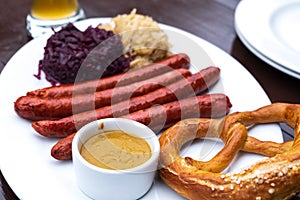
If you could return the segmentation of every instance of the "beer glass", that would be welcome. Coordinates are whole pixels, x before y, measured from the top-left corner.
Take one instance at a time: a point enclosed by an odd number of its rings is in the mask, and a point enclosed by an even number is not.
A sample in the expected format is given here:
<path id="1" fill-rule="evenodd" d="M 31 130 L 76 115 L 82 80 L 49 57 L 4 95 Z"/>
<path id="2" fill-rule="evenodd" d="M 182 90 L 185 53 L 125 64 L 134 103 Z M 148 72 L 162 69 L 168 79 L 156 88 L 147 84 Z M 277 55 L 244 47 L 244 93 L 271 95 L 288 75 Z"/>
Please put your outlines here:
<path id="1" fill-rule="evenodd" d="M 69 22 L 74 22 L 85 17 L 84 11 L 80 6 L 77 0 L 32 0 L 32 5 L 30 13 L 27 15 L 26 24 L 28 35 L 34 38 L 39 36 L 47 32 L 53 28 L 59 27 Z"/>

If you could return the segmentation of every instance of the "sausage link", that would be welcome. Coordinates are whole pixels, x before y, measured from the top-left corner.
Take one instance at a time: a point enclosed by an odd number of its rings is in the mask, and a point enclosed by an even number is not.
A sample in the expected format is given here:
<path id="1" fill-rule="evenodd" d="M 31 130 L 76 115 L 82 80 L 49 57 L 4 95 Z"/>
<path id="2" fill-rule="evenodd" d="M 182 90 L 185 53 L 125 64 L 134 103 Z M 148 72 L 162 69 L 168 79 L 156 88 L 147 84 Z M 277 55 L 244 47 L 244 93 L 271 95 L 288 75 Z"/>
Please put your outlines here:
<path id="1" fill-rule="evenodd" d="M 177 101 L 175 101 L 159 106 L 154 106 L 146 109 L 131 113 L 120 117 L 134 120 L 146 125 L 150 128 L 156 132 L 158 132 L 162 129 L 166 128 L 183 119 L 192 118 L 194 117 L 199 118 L 216 118 L 221 117 L 227 114 L 232 106 L 230 99 L 226 95 L 222 94 L 208 94 L 199 96 L 192 97 Z M 71 149 L 73 137 L 74 137 L 76 133 L 73 134 L 61 139 L 52 147 L 51 152 L 51 156 L 59 160 L 68 160 L 72 158 L 72 153 Z"/>
<path id="2" fill-rule="evenodd" d="M 27 93 L 28 96 L 51 97 L 72 96 L 72 94 L 81 94 L 104 90 L 115 87 L 117 85 L 122 86 L 148 79 L 152 77 L 156 76 L 175 69 L 183 68 L 188 69 L 190 65 L 190 59 L 188 55 L 183 53 L 178 53 L 180 54 L 175 54 L 162 60 L 138 69 L 130 70 L 127 72 L 120 74 L 95 80 L 94 80 L 72 84 L 62 84 L 57 86 L 53 86 L 28 92 Z"/>
<path id="3" fill-rule="evenodd" d="M 59 140 L 51 149 L 51 156 L 56 159 L 59 160 L 68 160 L 72 159 L 72 142 L 74 137 L 76 133 L 73 133 L 66 137 Z"/>
<path id="4" fill-rule="evenodd" d="M 172 84 L 167 87 L 163 87 L 154 91 L 141 96 L 131 98 L 127 101 L 123 101 L 119 103 L 109 106 L 102 107 L 94 110 L 80 113 L 67 117 L 57 120 L 44 120 L 32 122 L 32 127 L 39 133 L 47 137 L 65 137 L 70 134 L 76 131 L 84 125 L 92 121 L 99 119 L 110 117 L 118 117 L 143 109 L 150 107 L 157 104 L 162 104 L 177 100 L 183 99 L 189 97 L 195 96 L 200 93 L 205 91 L 217 82 L 220 76 L 220 69 L 216 67 L 208 67 L 193 75 L 185 79 L 183 79 Z"/>
<path id="5" fill-rule="evenodd" d="M 197 96 L 184 99 L 157 106 L 154 106 L 150 108 L 137 111 L 121 117 L 124 118 L 131 119 L 146 125 L 154 131 L 158 132 L 167 127 L 183 119 L 190 118 L 216 118 L 224 116 L 228 113 L 232 105 L 229 99 L 226 95 L 222 94 L 205 94 L 203 95 Z"/>
<path id="6" fill-rule="evenodd" d="M 124 86 L 114 88 L 87 94 L 83 94 L 72 96 L 67 96 L 55 98 L 51 97 L 43 98 L 36 96 L 23 96 L 17 99 L 15 103 L 15 111 L 23 118 L 31 120 L 57 119 L 69 116 L 77 113 L 82 112 L 109 105 L 113 102 L 113 103 L 117 103 L 124 100 L 128 99 L 131 97 L 139 96 L 148 93 L 164 86 L 168 85 L 181 79 L 185 77 L 191 76 L 191 72 L 186 69 L 177 69 L 149 79 Z"/>

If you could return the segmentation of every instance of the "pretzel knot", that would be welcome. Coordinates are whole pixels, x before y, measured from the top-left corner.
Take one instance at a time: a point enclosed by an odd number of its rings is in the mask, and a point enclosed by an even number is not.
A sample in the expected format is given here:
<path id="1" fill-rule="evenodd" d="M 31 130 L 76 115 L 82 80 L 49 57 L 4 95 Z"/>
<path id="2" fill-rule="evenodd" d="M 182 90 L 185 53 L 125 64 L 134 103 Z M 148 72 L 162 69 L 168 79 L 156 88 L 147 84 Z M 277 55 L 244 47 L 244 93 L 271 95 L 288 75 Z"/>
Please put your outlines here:
<path id="1" fill-rule="evenodd" d="M 212 199 L 252 199 L 256 200 L 265 199 L 288 199 L 297 194 L 300 190 L 300 105 L 295 104 L 275 103 L 249 112 L 238 112 L 230 114 L 223 119 L 191 119 L 183 120 L 166 130 L 160 137 L 161 152 L 160 159 L 160 168 L 159 172 L 162 179 L 179 194 L 189 199 L 199 200 Z M 182 145 L 189 141 L 204 137 L 220 137 L 225 144 L 222 150 L 209 161 L 198 161 L 188 157 L 183 158 L 179 155 Z M 269 123 L 275 122 L 284 122 L 294 129 L 294 141 L 279 143 L 268 141 L 261 141 L 248 135 L 247 128 L 256 124 Z M 231 162 L 239 150 L 243 151 L 260 154 L 268 157 L 237 173 L 221 173 Z M 267 132 L 264 134 L 273 134 Z"/>

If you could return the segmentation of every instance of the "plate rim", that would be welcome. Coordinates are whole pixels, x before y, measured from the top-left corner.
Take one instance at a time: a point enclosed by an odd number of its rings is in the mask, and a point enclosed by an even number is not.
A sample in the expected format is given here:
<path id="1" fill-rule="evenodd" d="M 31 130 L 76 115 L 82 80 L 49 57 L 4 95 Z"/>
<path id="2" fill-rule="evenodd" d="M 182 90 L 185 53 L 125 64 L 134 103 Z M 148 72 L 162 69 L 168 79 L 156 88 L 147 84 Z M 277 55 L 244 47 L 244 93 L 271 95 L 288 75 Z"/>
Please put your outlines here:
<path id="1" fill-rule="evenodd" d="M 239 30 L 237 26 L 236 28 L 235 26 L 236 32 L 239 38 L 242 42 L 252 53 L 265 62 L 278 70 L 282 72 L 295 78 L 300 79 L 300 74 L 293 71 L 288 68 L 285 67 L 265 56 L 258 50 L 247 41 L 247 40 Z"/>

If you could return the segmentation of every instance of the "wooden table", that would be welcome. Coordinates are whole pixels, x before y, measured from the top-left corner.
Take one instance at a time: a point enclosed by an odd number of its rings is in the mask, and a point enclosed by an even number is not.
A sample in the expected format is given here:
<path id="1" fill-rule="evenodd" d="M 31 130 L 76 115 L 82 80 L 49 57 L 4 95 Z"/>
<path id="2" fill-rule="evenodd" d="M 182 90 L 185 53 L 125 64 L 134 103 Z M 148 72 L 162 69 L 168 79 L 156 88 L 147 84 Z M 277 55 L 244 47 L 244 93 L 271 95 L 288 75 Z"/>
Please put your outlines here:
<path id="1" fill-rule="evenodd" d="M 97 0 L 79 0 L 81 5 L 85 11 L 87 17 L 102 17 L 115 16 L 121 13 L 128 13 L 133 8 L 137 8 L 139 13 L 151 16 L 157 21 L 166 24 L 177 27 L 192 33 L 214 44 L 219 47 L 239 61 L 257 80 L 261 85 L 273 103 L 277 102 L 300 103 L 300 95 L 299 90 L 300 80 L 285 74 L 277 70 L 259 59 L 246 48 L 236 35 L 234 27 L 234 12 L 239 0 L 166 0 L 162 1 L 154 0 L 128 0 L 124 1 L 120 0 L 101 1 Z M 2 7 L 0 15 L 0 73 L 9 60 L 17 50 L 31 39 L 26 35 L 25 22 L 25 18 L 30 9 L 30 0 L 12 1 L 0 0 Z M 0 172 L 0 199 L 6 199 L 11 200 L 18 199 L 6 182 L 2 174 Z M 284 131 L 284 139 L 289 141 L 292 137 Z"/>

